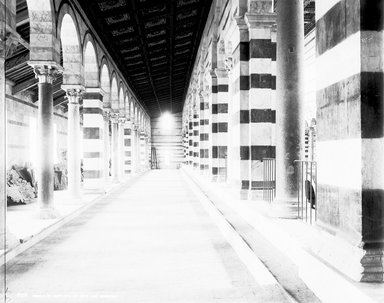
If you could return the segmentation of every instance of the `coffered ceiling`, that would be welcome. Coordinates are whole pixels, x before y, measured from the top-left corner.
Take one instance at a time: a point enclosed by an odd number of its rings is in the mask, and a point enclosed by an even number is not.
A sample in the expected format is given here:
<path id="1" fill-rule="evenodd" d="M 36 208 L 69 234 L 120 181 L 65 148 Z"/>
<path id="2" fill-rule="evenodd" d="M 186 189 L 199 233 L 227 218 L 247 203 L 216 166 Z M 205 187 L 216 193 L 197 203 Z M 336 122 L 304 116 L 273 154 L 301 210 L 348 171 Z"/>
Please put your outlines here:
<path id="1" fill-rule="evenodd" d="M 110 52 L 140 101 L 146 105 L 152 116 L 157 116 L 166 111 L 178 112 L 182 110 L 183 97 L 186 91 L 203 30 L 206 22 L 212 0 L 98 0 L 94 1 L 77 0 L 100 37 Z"/>

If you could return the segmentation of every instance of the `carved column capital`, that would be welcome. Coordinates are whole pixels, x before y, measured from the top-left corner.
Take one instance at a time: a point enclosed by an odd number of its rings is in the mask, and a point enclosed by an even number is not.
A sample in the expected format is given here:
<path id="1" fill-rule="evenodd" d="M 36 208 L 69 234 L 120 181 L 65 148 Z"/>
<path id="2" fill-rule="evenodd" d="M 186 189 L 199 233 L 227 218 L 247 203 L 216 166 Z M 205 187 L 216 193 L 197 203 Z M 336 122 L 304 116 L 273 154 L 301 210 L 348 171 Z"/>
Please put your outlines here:
<path id="1" fill-rule="evenodd" d="M 29 61 L 28 64 L 33 68 L 35 75 L 35 76 L 39 81 L 39 83 L 45 83 L 52 84 L 55 79 L 61 74 L 63 73 L 63 68 L 55 62 L 47 62 L 33 61 Z"/>
<path id="2" fill-rule="evenodd" d="M 69 104 L 79 104 L 79 101 L 82 97 L 85 90 L 81 85 L 62 85 L 61 87 L 66 93 L 67 99 L 68 97 Z"/>
<path id="3" fill-rule="evenodd" d="M 114 123 L 119 123 L 119 117 L 120 119 L 119 114 L 120 113 L 111 112 L 110 113 L 110 120 Z"/>

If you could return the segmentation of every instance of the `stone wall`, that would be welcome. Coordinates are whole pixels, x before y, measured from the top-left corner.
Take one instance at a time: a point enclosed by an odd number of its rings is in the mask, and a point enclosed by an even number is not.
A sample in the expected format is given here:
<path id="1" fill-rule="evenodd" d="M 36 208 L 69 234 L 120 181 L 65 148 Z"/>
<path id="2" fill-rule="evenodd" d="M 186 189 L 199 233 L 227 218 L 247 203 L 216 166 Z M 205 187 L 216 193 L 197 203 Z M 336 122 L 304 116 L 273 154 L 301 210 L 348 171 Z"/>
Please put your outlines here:
<path id="1" fill-rule="evenodd" d="M 18 95 L 14 96 L 8 94 L 6 95 L 7 105 L 7 166 L 8 170 L 12 165 L 24 166 L 27 162 L 36 167 L 36 161 L 37 157 L 36 152 L 36 148 L 38 143 L 37 138 L 37 123 L 38 107 L 37 103 L 32 103 L 27 96 Z M 61 111 L 56 109 L 54 117 L 55 129 L 55 143 L 56 145 L 54 158 L 56 163 L 62 162 L 66 156 L 67 144 L 67 121 L 66 114 Z"/>

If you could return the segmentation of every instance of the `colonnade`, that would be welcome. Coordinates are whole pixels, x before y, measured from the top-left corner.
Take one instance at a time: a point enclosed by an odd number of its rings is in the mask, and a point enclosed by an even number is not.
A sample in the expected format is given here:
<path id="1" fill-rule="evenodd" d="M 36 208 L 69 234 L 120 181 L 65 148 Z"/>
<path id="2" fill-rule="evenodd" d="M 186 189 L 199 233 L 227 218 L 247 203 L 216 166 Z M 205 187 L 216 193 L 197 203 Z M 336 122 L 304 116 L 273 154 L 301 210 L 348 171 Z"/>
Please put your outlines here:
<path id="1" fill-rule="evenodd" d="M 211 28 L 206 28 L 207 37 L 200 49 L 200 61 L 196 62 L 195 69 L 185 104 L 183 115 L 184 145 L 187 164 L 207 175 L 215 182 L 227 182 L 241 199 L 254 199 L 261 198 L 263 186 L 263 170 L 262 163 L 264 158 L 277 158 L 278 192 L 274 207 L 279 216 L 287 217 L 294 216 L 297 187 L 297 175 L 293 166 L 294 161 L 301 158 L 302 133 L 304 134 L 302 111 L 303 95 L 303 59 L 304 43 L 303 12 L 303 3 L 299 1 L 279 1 L 276 14 L 272 9 L 272 1 L 264 1 L 265 5 L 256 10 L 249 9 L 244 15 L 235 16 L 227 27 L 227 31 L 220 31 L 221 21 L 214 16 Z M 203 67 L 212 66 L 211 71 Z M 212 36 L 210 46 L 206 46 Z M 276 101 L 284 98 L 284 102 Z"/>
<path id="2" fill-rule="evenodd" d="M 299 182 L 299 171 L 295 165 L 295 160 L 308 160 L 305 154 L 305 122 L 316 121 L 316 152 L 312 151 L 317 173 L 312 183 L 316 198 L 316 225 L 350 245 L 346 254 L 346 246 L 334 244 L 325 259 L 353 279 L 361 281 L 383 281 L 384 272 L 381 260 L 383 253 L 383 211 L 384 207 L 382 173 L 384 158 L 380 151 L 383 140 L 383 39 L 383 15 L 378 3 L 370 5 L 356 1 L 316 1 L 316 27 L 311 34 L 315 37 L 313 55 L 314 75 L 305 75 L 316 82 L 309 98 L 304 94 L 305 70 L 310 70 L 306 65 L 304 47 L 304 7 L 309 1 L 279 0 L 275 9 L 275 1 L 250 0 L 233 3 L 229 1 L 214 1 L 198 52 L 183 111 L 183 127 L 185 164 L 215 182 L 225 182 L 240 199 L 262 200 L 263 180 L 263 163 L 267 158 L 276 161 L 276 178 L 273 185 L 276 190 L 276 197 L 270 204 L 270 215 L 280 218 L 298 218 L 298 189 L 305 193 L 304 185 Z M 308 102 L 316 111 L 315 116 L 308 117 Z"/>
<path id="3" fill-rule="evenodd" d="M 54 119 L 54 98 L 59 80 L 67 102 L 67 151 L 68 193 L 71 199 L 80 200 L 83 191 L 105 192 L 111 182 L 120 182 L 130 175 L 141 172 L 149 168 L 149 158 L 143 150 L 150 144 L 151 136 L 149 115 L 125 81 L 120 71 L 102 44 L 89 30 L 84 18 L 70 3 L 53 6 L 51 1 L 39 0 L 27 1 L 30 27 L 29 41 L 25 41 L 17 32 L 16 1 L 0 0 L 0 8 L 5 9 L 7 18 L 0 22 L 1 41 L 0 46 L 1 112 L 2 121 L 6 122 L 6 103 L 5 86 L 6 72 L 4 68 L 5 57 L 11 55 L 16 46 L 20 44 L 29 51 L 29 61 L 21 62 L 32 68 L 38 80 L 37 117 L 38 131 L 36 141 L 38 142 L 36 175 L 38 190 L 39 218 L 48 219 L 59 216 L 55 209 L 54 200 L 54 152 L 55 148 Z M 6 136 L 6 123 L 1 129 L 1 165 L 0 169 L 1 179 L 0 191 L 4 198 L 1 202 L 1 217 L 6 215 Z"/>
<path id="4" fill-rule="evenodd" d="M 120 182 L 130 175 L 142 172 L 149 168 L 149 160 L 148 155 L 145 151 L 150 143 L 149 129 L 144 119 L 134 115 L 131 117 L 103 108 L 103 99 L 105 92 L 100 88 L 85 88 L 79 85 L 67 85 L 61 86 L 66 92 L 68 100 L 68 131 L 67 154 L 68 184 L 68 191 L 70 198 L 81 199 L 82 189 L 104 192 L 111 182 Z M 54 79 L 63 69 L 57 65 L 49 65 L 31 62 L 39 82 L 38 142 L 39 142 L 37 177 L 38 185 L 38 198 L 40 209 L 40 218 L 54 218 L 59 215 L 55 212 L 53 189 L 54 172 L 53 151 L 54 146 L 53 135 L 53 107 L 52 84 Z M 83 122 L 81 134 L 81 121 L 80 102 L 83 106 Z M 83 187 L 81 177 L 81 160 L 83 160 Z M 132 137 L 126 140 L 124 133 Z M 127 163 L 131 169 L 125 169 Z"/>

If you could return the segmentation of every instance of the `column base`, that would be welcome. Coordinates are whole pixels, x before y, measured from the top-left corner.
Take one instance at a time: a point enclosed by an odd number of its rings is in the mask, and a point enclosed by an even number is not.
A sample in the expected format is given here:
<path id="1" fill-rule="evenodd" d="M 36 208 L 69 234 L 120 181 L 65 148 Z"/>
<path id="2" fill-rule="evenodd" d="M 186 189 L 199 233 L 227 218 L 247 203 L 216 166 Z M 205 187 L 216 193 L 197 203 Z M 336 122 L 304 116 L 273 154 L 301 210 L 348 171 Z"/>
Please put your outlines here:
<path id="1" fill-rule="evenodd" d="M 42 208 L 38 210 L 38 214 L 37 215 L 39 219 L 45 220 L 56 219 L 60 217 L 59 213 L 54 209 L 52 208 Z"/>
<path id="2" fill-rule="evenodd" d="M 297 198 L 282 198 L 276 197 L 276 198 L 271 204 L 269 215 L 274 218 L 291 219 L 296 219 L 298 218 L 297 209 L 298 205 L 297 200 Z"/>

